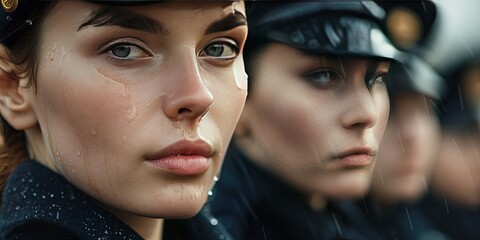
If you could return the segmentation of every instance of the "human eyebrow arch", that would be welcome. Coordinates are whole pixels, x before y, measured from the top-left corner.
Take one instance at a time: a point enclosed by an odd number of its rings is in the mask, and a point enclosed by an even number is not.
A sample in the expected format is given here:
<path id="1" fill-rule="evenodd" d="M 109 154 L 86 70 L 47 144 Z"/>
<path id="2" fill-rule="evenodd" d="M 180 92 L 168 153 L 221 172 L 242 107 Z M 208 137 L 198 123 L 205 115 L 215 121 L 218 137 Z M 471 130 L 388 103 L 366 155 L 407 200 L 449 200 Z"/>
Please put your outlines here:
<path id="1" fill-rule="evenodd" d="M 368 65 L 366 74 L 365 79 L 366 83 L 367 82 L 375 76 L 377 69 L 386 69 L 387 71 L 389 70 L 390 62 L 389 60 L 372 60 L 374 61 L 370 61 Z"/>
<path id="2" fill-rule="evenodd" d="M 234 13 L 229 15 L 210 24 L 207 28 L 205 32 L 205 34 L 210 34 L 212 33 L 225 31 L 233 29 L 239 26 L 247 25 L 247 21 L 245 15 L 239 11 L 235 11 Z"/>
<path id="3" fill-rule="evenodd" d="M 119 26 L 125 28 L 157 34 L 163 35 L 167 35 L 168 31 L 166 30 L 162 23 L 143 15 L 131 12 L 121 8 L 109 6 L 110 7 L 102 7 L 97 10 L 93 11 L 80 25 L 77 30 L 78 31 L 90 26 L 96 27 L 107 26 Z"/>

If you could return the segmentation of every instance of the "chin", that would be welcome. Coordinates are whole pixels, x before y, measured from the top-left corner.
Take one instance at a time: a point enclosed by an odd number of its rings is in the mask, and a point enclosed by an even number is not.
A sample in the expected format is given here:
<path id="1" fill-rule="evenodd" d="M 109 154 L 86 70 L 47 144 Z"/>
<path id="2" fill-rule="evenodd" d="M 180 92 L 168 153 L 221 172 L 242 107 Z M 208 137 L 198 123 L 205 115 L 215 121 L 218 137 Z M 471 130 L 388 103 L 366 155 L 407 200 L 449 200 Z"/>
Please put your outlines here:
<path id="1" fill-rule="evenodd" d="M 366 194 L 370 187 L 370 174 L 356 174 L 356 175 L 345 178 L 333 185 L 329 196 L 335 199 L 339 199 L 360 198 Z"/>
<path id="2" fill-rule="evenodd" d="M 201 209 L 205 204 L 206 200 L 189 200 L 183 199 L 185 200 L 172 200 L 175 202 L 171 204 L 161 204 L 161 201 L 155 206 L 150 209 L 152 211 L 144 211 L 142 215 L 146 217 L 155 218 L 175 219 L 190 218 L 194 216 L 199 213 Z"/>

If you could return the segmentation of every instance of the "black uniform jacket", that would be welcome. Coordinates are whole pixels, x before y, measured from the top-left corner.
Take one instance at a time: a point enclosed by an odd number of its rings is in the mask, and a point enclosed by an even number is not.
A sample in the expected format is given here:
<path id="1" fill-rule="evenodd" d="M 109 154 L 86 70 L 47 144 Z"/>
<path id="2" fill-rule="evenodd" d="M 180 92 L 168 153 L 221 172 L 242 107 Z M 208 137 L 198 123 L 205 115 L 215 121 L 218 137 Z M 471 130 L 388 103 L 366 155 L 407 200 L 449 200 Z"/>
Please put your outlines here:
<path id="1" fill-rule="evenodd" d="M 408 204 L 398 203 L 380 211 L 374 200 L 370 196 L 357 203 L 364 214 L 360 219 L 366 219 L 372 225 L 370 229 L 374 229 L 381 237 L 378 239 L 386 239 L 399 240 L 403 239 L 414 240 L 427 240 L 429 239 L 442 240 L 450 239 L 435 227 L 433 223 L 425 216 L 423 208 L 418 205 L 418 203 L 412 203 Z"/>
<path id="2" fill-rule="evenodd" d="M 452 239 L 465 240 L 475 240 L 480 239 L 480 208 L 478 207 L 474 208 L 465 206 L 454 202 L 443 195 L 432 191 L 428 193 L 427 197 L 421 202 L 421 206 L 427 217 L 435 226 Z"/>
<path id="3" fill-rule="evenodd" d="M 61 176 L 33 160 L 27 160 L 16 168 L 9 180 L 3 195 L 3 201 L 0 213 L 0 239 L 18 239 L 33 240 L 44 239 L 48 240 L 65 239 L 105 240 L 110 239 L 143 239 L 140 235 L 113 215 L 104 209 L 93 199 L 71 184 Z M 211 239 L 228 238 L 228 234 L 223 232 L 220 224 L 211 225 L 211 219 L 202 212 L 192 219 L 184 220 L 165 220 L 163 239 Z"/>
<path id="4" fill-rule="evenodd" d="M 351 219 L 347 213 L 351 207 L 355 208 L 355 204 L 339 204 L 329 203 L 325 210 L 318 212 L 311 209 L 301 194 L 277 178 L 266 170 L 253 163 L 232 141 L 226 156 L 220 180 L 214 189 L 210 202 L 212 212 L 236 240 L 276 239 L 307 239 L 311 240 L 318 239 L 372 239 L 359 229 L 353 229 Z M 357 208 L 354 212 L 360 212 Z"/>

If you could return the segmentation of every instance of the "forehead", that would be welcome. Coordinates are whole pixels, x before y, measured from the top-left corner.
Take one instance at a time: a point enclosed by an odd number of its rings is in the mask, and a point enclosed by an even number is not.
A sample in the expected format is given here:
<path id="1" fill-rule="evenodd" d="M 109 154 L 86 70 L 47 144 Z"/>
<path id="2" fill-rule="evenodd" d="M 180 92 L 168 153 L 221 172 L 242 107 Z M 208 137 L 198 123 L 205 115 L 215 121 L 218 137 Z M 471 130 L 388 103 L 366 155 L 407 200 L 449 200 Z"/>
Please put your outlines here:
<path id="1" fill-rule="evenodd" d="M 237 12 L 245 16 L 245 8 L 243 2 L 220 1 L 183 1 L 159 2 L 138 4 L 107 4 L 109 5 L 80 1 L 59 1 L 47 15 L 47 19 L 53 19 L 63 18 L 73 20 L 77 22 L 82 22 L 92 14 L 100 9 L 111 9 L 111 12 L 119 12 L 129 14 L 139 14 L 153 19 L 164 20 L 167 25 L 170 19 L 181 20 L 190 20 L 194 18 L 201 18 L 218 19 Z"/>

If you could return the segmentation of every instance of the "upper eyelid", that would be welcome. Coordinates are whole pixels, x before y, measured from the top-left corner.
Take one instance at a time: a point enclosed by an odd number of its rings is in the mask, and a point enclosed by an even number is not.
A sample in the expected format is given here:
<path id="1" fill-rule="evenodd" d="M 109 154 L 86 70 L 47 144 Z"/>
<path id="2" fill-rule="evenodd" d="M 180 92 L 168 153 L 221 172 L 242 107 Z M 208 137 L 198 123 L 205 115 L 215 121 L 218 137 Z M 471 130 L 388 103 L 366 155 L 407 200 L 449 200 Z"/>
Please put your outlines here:
<path id="1" fill-rule="evenodd" d="M 210 41 L 203 47 L 201 49 L 198 53 L 197 55 L 200 57 L 205 58 L 220 58 L 206 55 L 205 56 L 201 55 L 204 53 L 206 47 L 210 46 L 211 44 L 220 43 L 224 44 L 227 43 L 232 48 L 235 53 L 235 56 L 231 57 L 233 59 L 239 56 L 241 49 L 237 42 L 233 39 L 227 37 L 223 37 L 223 38 L 216 38 Z"/>
<path id="2" fill-rule="evenodd" d="M 99 51 L 99 53 L 103 53 L 108 50 L 112 47 L 118 45 L 132 45 L 138 47 L 151 55 L 153 55 L 152 51 L 149 51 L 148 48 L 147 44 L 140 40 L 136 38 L 132 37 L 123 37 L 125 38 L 121 38 L 111 41 L 109 41 L 102 46 Z"/>
<path id="3" fill-rule="evenodd" d="M 239 50 L 240 47 L 238 42 L 235 40 L 229 37 L 218 37 L 220 38 L 216 38 L 208 42 L 205 46 L 205 47 L 211 45 L 209 44 L 218 43 L 222 43 L 226 42 L 233 46 Z"/>
<path id="4" fill-rule="evenodd" d="M 317 68 L 317 69 L 312 71 L 308 71 L 304 76 L 308 76 L 307 77 L 317 73 L 326 72 L 332 72 L 339 76 L 340 78 L 344 79 L 343 73 L 342 75 L 337 69 L 336 69 L 328 67 L 323 67 L 325 68 Z"/>

